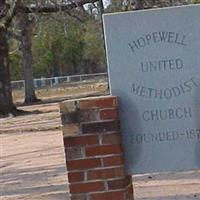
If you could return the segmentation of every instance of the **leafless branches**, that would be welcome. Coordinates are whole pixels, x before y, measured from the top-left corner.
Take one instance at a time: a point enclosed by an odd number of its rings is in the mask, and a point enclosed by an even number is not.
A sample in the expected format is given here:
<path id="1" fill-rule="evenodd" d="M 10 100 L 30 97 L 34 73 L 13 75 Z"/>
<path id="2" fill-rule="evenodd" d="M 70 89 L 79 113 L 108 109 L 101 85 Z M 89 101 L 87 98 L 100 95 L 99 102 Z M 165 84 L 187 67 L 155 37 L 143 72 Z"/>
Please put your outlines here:
<path id="1" fill-rule="evenodd" d="M 20 4 L 20 0 L 13 0 L 12 4 L 10 5 L 6 4 L 5 1 L 0 1 L 0 7 L 4 8 L 2 12 L 1 11 L 0 22 L 0 26 L 3 27 L 7 28 L 10 24 L 11 23 L 13 18 L 16 15 L 17 11 L 18 7 L 19 9 Z"/>
<path id="2" fill-rule="evenodd" d="M 56 12 L 69 10 L 73 9 L 77 7 L 81 7 L 85 4 L 90 3 L 94 3 L 98 1 L 99 0 L 77 0 L 73 1 L 68 2 L 70 3 L 59 4 L 55 4 L 44 6 L 36 6 L 36 5 L 28 7 L 24 7 L 24 12 L 28 13 L 32 13 L 36 12 L 41 13 L 54 13 Z"/>

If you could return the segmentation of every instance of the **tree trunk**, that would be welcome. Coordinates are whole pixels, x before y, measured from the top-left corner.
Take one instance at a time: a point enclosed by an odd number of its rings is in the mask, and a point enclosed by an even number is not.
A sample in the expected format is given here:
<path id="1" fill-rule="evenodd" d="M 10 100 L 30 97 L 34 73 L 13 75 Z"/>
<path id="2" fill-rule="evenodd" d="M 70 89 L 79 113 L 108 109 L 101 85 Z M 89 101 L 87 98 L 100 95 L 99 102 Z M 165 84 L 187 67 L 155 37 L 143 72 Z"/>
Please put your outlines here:
<path id="1" fill-rule="evenodd" d="M 22 13 L 19 14 L 19 24 L 21 31 L 21 44 L 22 62 L 24 72 L 25 88 L 25 103 L 29 103 L 34 102 L 39 100 L 36 98 L 35 91 L 33 75 L 33 70 L 32 64 L 33 62 L 31 45 L 32 46 L 31 36 L 32 30 L 31 23 L 30 23 L 28 18 L 28 14 L 22 12 Z"/>
<path id="2" fill-rule="evenodd" d="M 104 52 L 106 52 L 105 42 L 104 29 L 103 25 L 103 21 L 104 7 L 103 0 L 99 0 L 99 8 L 101 20 L 101 26 L 102 36 L 104 43 Z"/>
<path id="3" fill-rule="evenodd" d="M 16 111 L 16 109 L 13 103 L 11 88 L 10 79 L 9 63 L 8 58 L 8 47 L 7 38 L 6 33 L 7 35 L 7 30 L 4 26 L 0 27 L 0 115 L 5 115 L 14 111 Z"/>

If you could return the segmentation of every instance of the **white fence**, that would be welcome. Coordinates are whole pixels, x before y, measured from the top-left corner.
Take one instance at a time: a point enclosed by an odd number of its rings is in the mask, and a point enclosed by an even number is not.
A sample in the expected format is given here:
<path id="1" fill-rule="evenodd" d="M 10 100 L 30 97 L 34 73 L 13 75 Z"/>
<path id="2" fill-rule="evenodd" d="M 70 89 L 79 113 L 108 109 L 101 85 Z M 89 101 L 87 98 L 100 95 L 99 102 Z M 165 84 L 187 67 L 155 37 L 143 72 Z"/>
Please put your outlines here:
<path id="1" fill-rule="evenodd" d="M 107 81 L 107 73 L 97 73 L 95 74 L 84 74 L 80 75 L 64 76 L 58 77 L 46 78 L 34 79 L 34 83 L 35 89 L 38 89 L 50 87 L 56 87 L 69 85 L 75 83 L 85 83 L 95 81 L 99 81 L 103 79 L 103 80 Z M 25 85 L 25 84 L 24 80 L 20 80 L 18 81 L 12 81 L 11 84 L 13 90 L 19 90 L 24 89 Z"/>

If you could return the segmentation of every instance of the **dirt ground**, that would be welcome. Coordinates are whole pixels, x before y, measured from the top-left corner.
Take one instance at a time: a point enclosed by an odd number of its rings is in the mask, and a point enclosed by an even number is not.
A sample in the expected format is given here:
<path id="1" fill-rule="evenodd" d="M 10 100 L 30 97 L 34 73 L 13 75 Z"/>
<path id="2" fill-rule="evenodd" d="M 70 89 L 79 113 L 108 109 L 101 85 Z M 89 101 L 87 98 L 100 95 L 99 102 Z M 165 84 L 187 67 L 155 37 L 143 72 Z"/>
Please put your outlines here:
<path id="1" fill-rule="evenodd" d="M 62 133 L 60 129 L 61 121 L 60 122 L 58 102 L 53 102 L 47 101 L 41 104 L 20 106 L 21 109 L 31 112 L 25 115 L 16 117 L 10 116 L 9 117 L 0 119 L 0 144 L 1 150 L 0 154 L 1 158 L 0 167 L 0 171 L 1 175 L 0 180 L 0 200 L 67 200 L 69 195 L 68 192 L 66 170 L 62 137 Z M 150 174 L 133 176 L 135 193 L 135 200 L 200 200 L 200 170 L 178 173 Z"/>

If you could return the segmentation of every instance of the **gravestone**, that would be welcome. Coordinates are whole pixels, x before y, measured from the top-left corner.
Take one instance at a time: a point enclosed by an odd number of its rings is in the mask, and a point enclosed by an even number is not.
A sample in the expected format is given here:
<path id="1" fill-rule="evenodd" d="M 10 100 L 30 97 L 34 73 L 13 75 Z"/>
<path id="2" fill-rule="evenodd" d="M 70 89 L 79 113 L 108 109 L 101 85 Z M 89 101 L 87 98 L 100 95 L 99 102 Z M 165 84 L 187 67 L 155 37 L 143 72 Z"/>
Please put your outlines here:
<path id="1" fill-rule="evenodd" d="M 109 78 L 112 95 L 119 96 L 120 102 L 120 109 L 121 125 L 123 133 L 123 142 L 125 151 L 126 169 L 126 174 L 155 172 L 188 170 L 200 168 L 200 5 L 178 7 L 131 12 L 127 12 L 116 14 L 107 14 L 103 16 L 106 42 L 107 58 L 109 70 Z"/>

